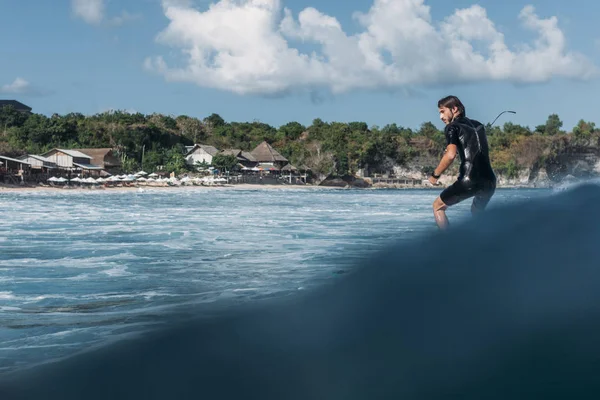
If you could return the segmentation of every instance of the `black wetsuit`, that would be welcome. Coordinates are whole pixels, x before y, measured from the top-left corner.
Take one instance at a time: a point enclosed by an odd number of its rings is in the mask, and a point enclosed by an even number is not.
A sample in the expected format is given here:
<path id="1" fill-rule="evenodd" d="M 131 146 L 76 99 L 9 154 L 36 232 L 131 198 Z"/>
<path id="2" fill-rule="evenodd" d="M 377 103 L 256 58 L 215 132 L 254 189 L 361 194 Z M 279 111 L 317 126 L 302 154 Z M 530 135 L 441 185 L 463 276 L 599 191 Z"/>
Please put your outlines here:
<path id="1" fill-rule="evenodd" d="M 487 138 L 484 127 L 480 122 L 464 117 L 459 117 L 445 127 L 445 134 L 448 145 L 453 144 L 457 146 L 457 151 L 461 161 L 458 178 L 456 182 L 444 190 L 440 195 L 441 199 L 446 205 L 450 206 L 474 196 L 473 207 L 480 210 L 484 209 L 495 192 L 496 184 L 496 177 L 491 166 Z"/>

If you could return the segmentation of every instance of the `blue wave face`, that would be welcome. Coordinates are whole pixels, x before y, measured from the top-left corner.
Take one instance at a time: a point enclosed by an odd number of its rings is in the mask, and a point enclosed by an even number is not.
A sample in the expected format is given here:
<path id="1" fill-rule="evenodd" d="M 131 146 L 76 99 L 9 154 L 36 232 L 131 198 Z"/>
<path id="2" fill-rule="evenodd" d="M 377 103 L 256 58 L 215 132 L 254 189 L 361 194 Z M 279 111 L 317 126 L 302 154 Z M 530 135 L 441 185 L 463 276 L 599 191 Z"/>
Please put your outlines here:
<path id="1" fill-rule="evenodd" d="M 599 398 L 600 386 L 598 379 L 600 296 L 600 187 L 584 185 L 566 193 L 493 207 L 484 214 L 452 224 L 450 231 L 429 233 L 417 238 L 392 243 L 360 260 L 349 255 L 352 271 L 326 283 L 288 297 L 244 303 L 233 308 L 215 308 L 210 315 L 201 310 L 202 318 L 183 321 L 180 317 L 163 315 L 161 330 L 24 372 L 7 375 L 0 386 L 0 399 L 118 399 L 217 398 L 272 399 L 365 399 L 378 398 L 429 399 Z"/>

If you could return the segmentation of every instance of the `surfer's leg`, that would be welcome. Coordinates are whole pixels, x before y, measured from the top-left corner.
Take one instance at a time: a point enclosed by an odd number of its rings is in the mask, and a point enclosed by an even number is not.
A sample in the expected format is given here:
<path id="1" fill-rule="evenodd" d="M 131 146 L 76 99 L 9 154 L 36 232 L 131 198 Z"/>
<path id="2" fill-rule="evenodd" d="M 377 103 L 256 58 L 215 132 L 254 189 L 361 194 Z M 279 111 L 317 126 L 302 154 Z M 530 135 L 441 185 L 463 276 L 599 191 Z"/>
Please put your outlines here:
<path id="1" fill-rule="evenodd" d="M 474 197 L 471 208 L 471 213 L 474 215 L 483 211 L 484 211 L 495 192 L 496 185 L 495 182 L 489 182 L 484 185 L 483 189 L 478 192 Z"/>
<path id="2" fill-rule="evenodd" d="M 446 188 L 434 202 L 433 206 L 435 219 L 437 224 L 440 229 L 448 228 L 449 224 L 445 211 L 449 207 L 467 199 L 473 196 L 473 192 L 470 188 L 466 186 L 460 181 L 457 181 L 450 186 Z"/>
<path id="3" fill-rule="evenodd" d="M 439 196 L 434 202 L 433 205 L 435 221 L 440 229 L 446 229 L 449 224 L 445 211 L 448 207 L 441 199 Z"/>

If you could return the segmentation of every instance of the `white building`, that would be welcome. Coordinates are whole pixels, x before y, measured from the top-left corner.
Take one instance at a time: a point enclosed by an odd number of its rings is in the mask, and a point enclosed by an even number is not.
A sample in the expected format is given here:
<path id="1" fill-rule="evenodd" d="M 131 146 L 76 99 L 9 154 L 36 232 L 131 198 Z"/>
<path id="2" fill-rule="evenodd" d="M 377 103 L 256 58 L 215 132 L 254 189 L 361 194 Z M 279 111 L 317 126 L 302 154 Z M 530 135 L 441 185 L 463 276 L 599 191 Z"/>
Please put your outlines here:
<path id="1" fill-rule="evenodd" d="M 187 165 L 195 165 L 196 163 L 200 163 L 205 162 L 210 165 L 212 162 L 214 156 L 219 153 L 219 150 L 212 146 L 206 145 L 196 144 L 186 153 L 185 157 Z"/>

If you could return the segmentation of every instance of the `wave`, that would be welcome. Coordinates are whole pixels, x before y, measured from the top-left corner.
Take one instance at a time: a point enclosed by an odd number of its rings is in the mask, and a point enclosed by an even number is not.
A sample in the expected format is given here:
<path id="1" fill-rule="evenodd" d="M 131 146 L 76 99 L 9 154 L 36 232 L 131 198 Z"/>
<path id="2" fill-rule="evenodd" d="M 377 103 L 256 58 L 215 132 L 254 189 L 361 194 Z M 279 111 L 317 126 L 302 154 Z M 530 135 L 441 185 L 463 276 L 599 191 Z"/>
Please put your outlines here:
<path id="1" fill-rule="evenodd" d="M 186 398 L 305 399 L 317 398 L 340 399 L 394 398 L 411 399 L 599 398 L 600 388 L 597 377 L 598 341 L 600 330 L 600 268 L 598 243 L 600 238 L 600 186 L 586 185 L 552 196 L 496 207 L 481 215 L 453 224 L 447 232 L 435 232 L 411 241 L 401 240 L 370 256 L 357 267 L 325 285 L 291 295 L 213 311 L 214 315 L 183 322 L 172 316 L 166 328 L 30 370 L 7 374 L 0 384 L 0 399 L 46 399 L 50 392 L 55 399 L 145 399 Z"/>

